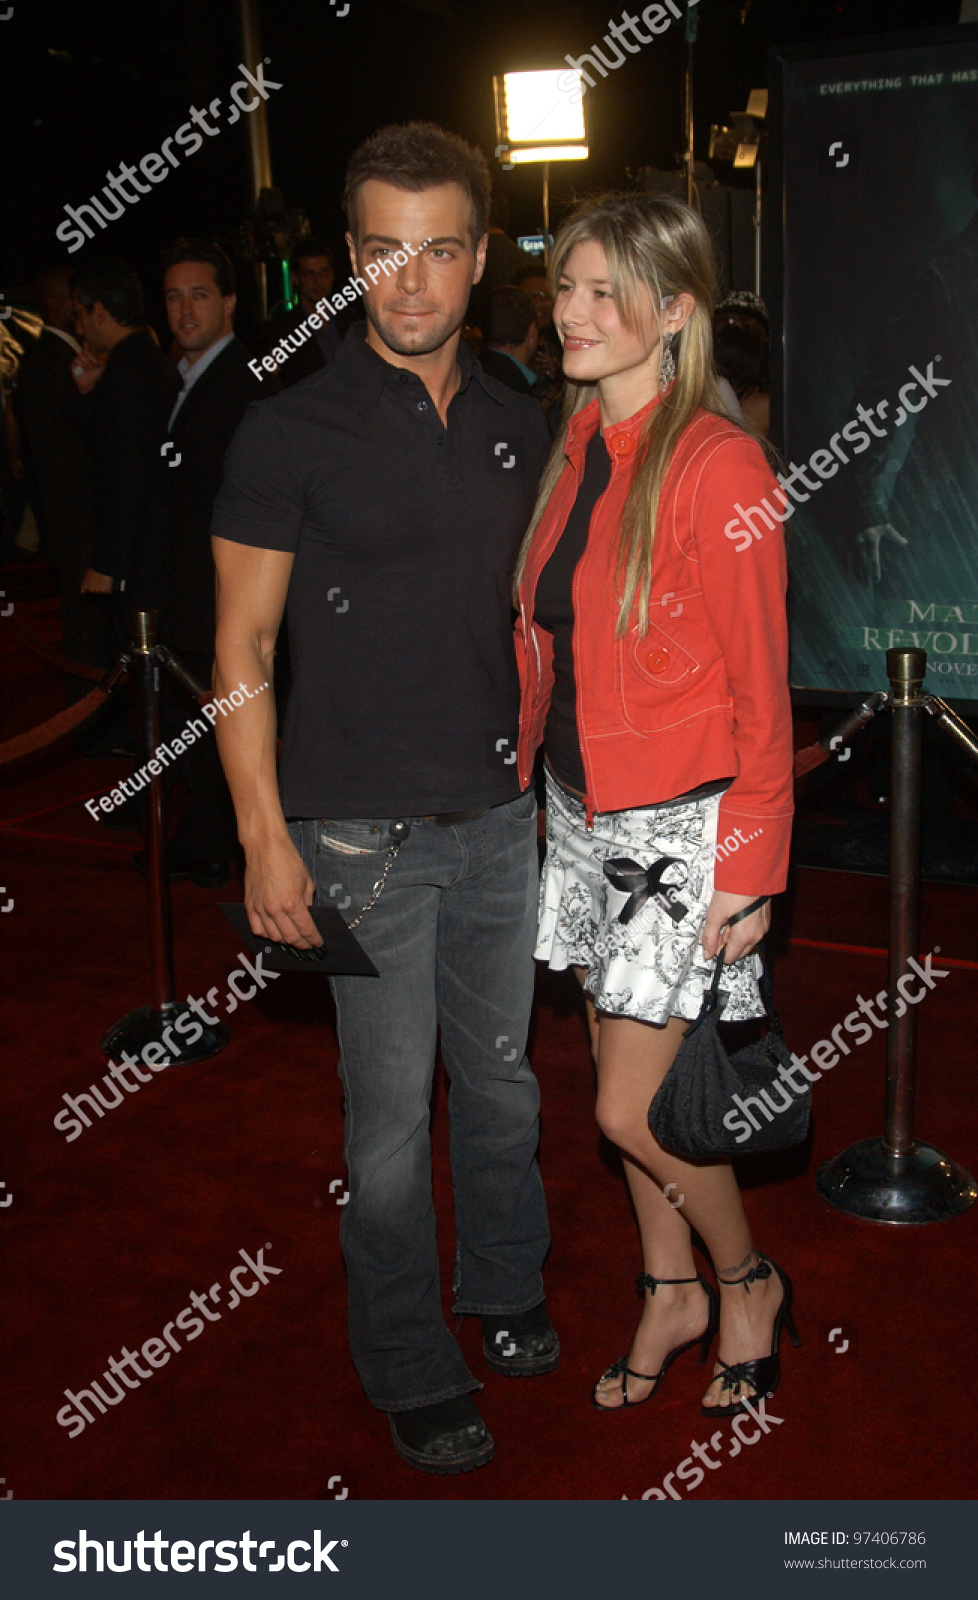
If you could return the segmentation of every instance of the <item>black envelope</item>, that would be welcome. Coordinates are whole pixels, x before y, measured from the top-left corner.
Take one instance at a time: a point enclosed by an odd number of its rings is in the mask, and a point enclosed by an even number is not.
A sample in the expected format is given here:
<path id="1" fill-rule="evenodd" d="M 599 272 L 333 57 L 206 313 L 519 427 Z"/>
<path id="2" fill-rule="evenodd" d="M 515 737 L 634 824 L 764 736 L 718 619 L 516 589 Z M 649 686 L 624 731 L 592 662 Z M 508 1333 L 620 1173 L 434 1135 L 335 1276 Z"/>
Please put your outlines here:
<path id="1" fill-rule="evenodd" d="M 379 976 L 377 970 L 361 947 L 335 907 L 310 906 L 310 914 L 325 943 L 314 950 L 298 950 L 291 946 L 255 936 L 250 929 L 244 904 L 221 903 L 220 907 L 251 953 L 262 953 L 264 967 L 272 971 L 373 976 Z"/>

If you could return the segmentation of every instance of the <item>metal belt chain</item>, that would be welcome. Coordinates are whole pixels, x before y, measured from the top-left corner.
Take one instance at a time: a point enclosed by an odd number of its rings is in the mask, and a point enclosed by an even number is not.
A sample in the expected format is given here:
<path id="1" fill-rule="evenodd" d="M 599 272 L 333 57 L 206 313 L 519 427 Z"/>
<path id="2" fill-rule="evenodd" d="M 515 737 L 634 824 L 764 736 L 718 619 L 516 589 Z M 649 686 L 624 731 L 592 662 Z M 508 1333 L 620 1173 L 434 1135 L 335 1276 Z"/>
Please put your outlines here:
<path id="1" fill-rule="evenodd" d="M 346 925 L 351 931 L 357 928 L 367 914 L 376 904 L 380 898 L 397 856 L 404 840 L 397 837 L 392 843 L 388 851 L 387 859 L 380 878 L 374 883 L 370 898 L 356 918 Z"/>

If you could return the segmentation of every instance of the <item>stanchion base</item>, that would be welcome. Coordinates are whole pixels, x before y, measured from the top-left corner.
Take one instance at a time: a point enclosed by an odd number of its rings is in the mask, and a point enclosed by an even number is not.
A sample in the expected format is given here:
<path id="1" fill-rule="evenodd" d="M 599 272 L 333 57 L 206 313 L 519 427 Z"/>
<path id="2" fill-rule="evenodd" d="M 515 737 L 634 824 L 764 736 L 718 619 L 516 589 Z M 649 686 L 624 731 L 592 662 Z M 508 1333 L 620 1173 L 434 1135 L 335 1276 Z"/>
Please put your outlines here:
<path id="1" fill-rule="evenodd" d="M 123 1053 L 140 1058 L 147 1044 L 158 1044 L 163 1052 L 155 1058 L 155 1068 L 192 1065 L 207 1059 L 223 1050 L 230 1041 L 231 1033 L 225 1023 L 206 1024 L 186 1004 L 173 1002 L 160 1011 L 151 1006 L 145 1006 L 129 1012 L 110 1028 L 100 1042 L 100 1048 L 108 1058 L 118 1061 Z M 195 1029 L 201 1030 L 199 1037 L 183 1023 L 184 1032 L 175 1029 L 174 1024 L 182 1017 L 189 1017 Z M 193 1043 L 184 1043 L 189 1033 Z M 164 1037 L 164 1032 L 169 1032 L 169 1042 Z"/>
<path id="2" fill-rule="evenodd" d="M 869 1220 L 890 1223 L 921 1224 L 951 1218 L 967 1210 L 978 1197 L 978 1189 L 972 1176 L 931 1145 L 916 1143 L 911 1154 L 898 1162 L 884 1150 L 882 1138 L 876 1137 L 852 1145 L 818 1170 L 815 1182 L 819 1195 L 838 1210 Z"/>

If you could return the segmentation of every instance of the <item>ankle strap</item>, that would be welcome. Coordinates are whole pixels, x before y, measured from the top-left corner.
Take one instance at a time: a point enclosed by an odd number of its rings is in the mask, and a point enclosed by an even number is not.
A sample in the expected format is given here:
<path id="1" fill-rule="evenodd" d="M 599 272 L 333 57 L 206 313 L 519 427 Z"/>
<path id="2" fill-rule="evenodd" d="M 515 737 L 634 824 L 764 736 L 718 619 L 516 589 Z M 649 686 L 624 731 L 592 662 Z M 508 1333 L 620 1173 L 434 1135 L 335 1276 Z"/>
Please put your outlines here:
<path id="1" fill-rule="evenodd" d="M 750 1293 L 750 1284 L 755 1281 L 768 1279 L 771 1275 L 772 1269 L 770 1264 L 763 1256 L 759 1256 L 757 1265 L 749 1270 L 743 1277 L 731 1280 L 721 1278 L 718 1272 L 718 1283 L 722 1286 L 736 1286 L 740 1284 L 744 1284 L 746 1293 Z"/>
<path id="2" fill-rule="evenodd" d="M 647 1287 L 654 1296 L 657 1285 L 671 1285 L 697 1283 L 701 1281 L 699 1276 L 677 1279 L 662 1279 L 646 1274 L 639 1274 L 636 1280 L 637 1292 L 642 1293 Z"/>

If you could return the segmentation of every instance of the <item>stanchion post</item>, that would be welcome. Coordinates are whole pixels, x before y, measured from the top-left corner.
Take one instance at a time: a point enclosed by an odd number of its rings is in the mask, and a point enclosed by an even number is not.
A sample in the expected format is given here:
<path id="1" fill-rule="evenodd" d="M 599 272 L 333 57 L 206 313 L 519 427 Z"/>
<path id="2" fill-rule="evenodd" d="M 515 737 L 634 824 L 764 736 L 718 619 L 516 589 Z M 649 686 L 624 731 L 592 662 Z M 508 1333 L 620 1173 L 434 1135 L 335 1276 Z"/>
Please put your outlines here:
<path id="1" fill-rule="evenodd" d="M 166 865 L 166 835 L 164 819 L 164 773 L 155 757 L 160 745 L 160 665 L 156 658 L 158 613 L 146 610 L 133 612 L 130 619 L 134 676 L 137 688 L 140 728 L 139 744 L 142 763 L 148 770 L 148 782 L 145 796 L 146 840 L 145 862 L 148 898 L 151 959 L 152 1006 L 160 1013 L 174 998 L 174 982 L 171 905 Z M 147 765 L 152 761 L 157 768 L 156 774 Z"/>
<path id="2" fill-rule="evenodd" d="M 883 1137 L 857 1142 L 818 1170 L 815 1186 L 822 1197 L 839 1210 L 867 1220 L 894 1223 L 925 1223 L 950 1218 L 966 1210 L 978 1197 L 978 1189 L 972 1176 L 934 1147 L 913 1139 L 916 1048 L 916 1003 L 897 1005 L 900 978 L 912 972 L 908 961 L 919 954 L 921 740 L 922 715 L 927 699 L 921 692 L 926 667 L 926 652 L 916 649 L 892 649 L 887 652 L 887 671 L 891 681 L 890 707 L 893 718 L 891 756 L 890 933 L 886 1083 Z"/>
<path id="3" fill-rule="evenodd" d="M 158 614 L 154 611 L 135 611 L 129 619 L 132 636 L 132 671 L 139 699 L 140 760 L 148 772 L 146 803 L 147 830 L 146 869 L 152 973 L 152 1004 L 130 1011 L 111 1027 L 101 1041 L 101 1048 L 108 1058 L 143 1055 L 144 1064 L 155 1066 L 189 1065 L 209 1058 L 224 1048 L 230 1039 L 230 1031 L 222 1021 L 207 1022 L 187 1004 L 175 1002 L 170 894 L 166 865 L 166 841 L 163 770 L 153 773 L 148 767 L 160 746 L 160 666 L 170 664 L 157 635 Z M 192 1043 L 185 1042 L 192 1031 L 197 1030 Z M 153 1055 L 142 1054 L 151 1046 Z"/>
<path id="4" fill-rule="evenodd" d="M 890 943 L 889 954 L 889 997 L 898 996 L 897 982 L 909 969 L 908 960 L 919 952 L 921 775 L 921 732 L 924 698 L 921 691 L 926 668 L 926 651 L 907 648 L 887 651 L 887 671 L 891 685 Z M 888 1020 L 884 1132 L 883 1147 L 894 1174 L 902 1173 L 913 1150 L 917 1006 L 904 1004 L 901 1016 L 891 997 Z"/>

